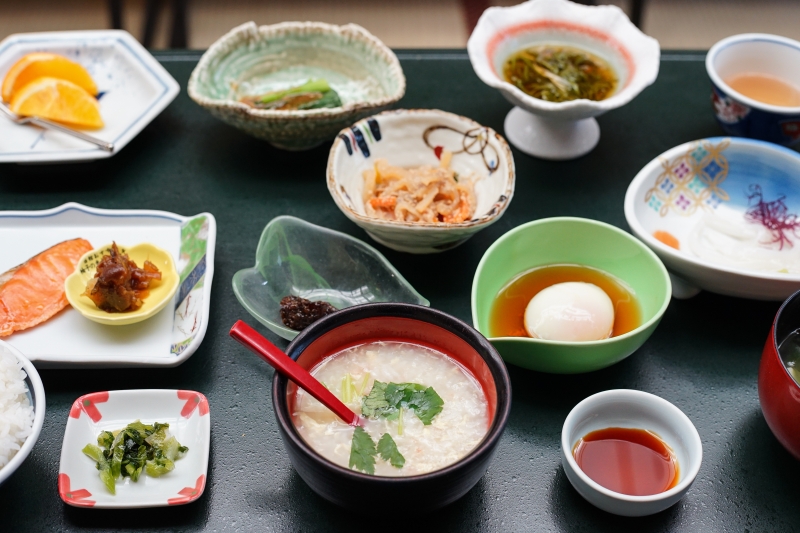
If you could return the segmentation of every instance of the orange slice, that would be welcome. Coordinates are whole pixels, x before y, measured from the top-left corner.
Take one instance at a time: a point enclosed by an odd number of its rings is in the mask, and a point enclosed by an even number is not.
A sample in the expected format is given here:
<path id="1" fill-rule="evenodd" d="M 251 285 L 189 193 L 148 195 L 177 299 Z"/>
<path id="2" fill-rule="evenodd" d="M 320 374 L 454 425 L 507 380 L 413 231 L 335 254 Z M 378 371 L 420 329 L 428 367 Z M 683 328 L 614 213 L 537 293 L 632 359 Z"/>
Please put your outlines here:
<path id="1" fill-rule="evenodd" d="M 17 91 L 35 79 L 46 76 L 66 80 L 78 85 L 94 96 L 98 93 L 97 87 L 90 75 L 83 66 L 57 54 L 47 53 L 31 53 L 24 56 L 13 65 L 4 78 L 2 86 L 2 99 L 9 103 Z"/>
<path id="2" fill-rule="evenodd" d="M 41 77 L 26 85 L 15 93 L 10 104 L 11 110 L 19 115 L 40 117 L 77 126 L 94 129 L 103 127 L 103 123 L 100 113 L 98 101 L 81 87 L 69 81 L 50 77 Z"/>

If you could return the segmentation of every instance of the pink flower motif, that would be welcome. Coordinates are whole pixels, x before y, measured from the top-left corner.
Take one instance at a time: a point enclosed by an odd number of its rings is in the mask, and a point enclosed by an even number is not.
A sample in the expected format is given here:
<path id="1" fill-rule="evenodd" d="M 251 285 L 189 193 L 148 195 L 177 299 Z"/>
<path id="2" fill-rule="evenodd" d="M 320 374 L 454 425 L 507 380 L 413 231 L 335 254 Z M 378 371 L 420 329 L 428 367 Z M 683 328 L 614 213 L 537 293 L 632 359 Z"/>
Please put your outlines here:
<path id="1" fill-rule="evenodd" d="M 179 491 L 180 497 L 168 499 L 168 505 L 178 505 L 188 503 L 200 497 L 203 493 L 205 482 L 205 475 L 200 475 L 197 479 L 195 487 L 187 487 Z"/>
<path id="2" fill-rule="evenodd" d="M 178 398 L 187 401 L 181 411 L 181 416 L 185 418 L 189 418 L 197 407 L 201 416 L 209 414 L 209 408 L 207 399 L 203 394 L 193 391 L 178 390 Z"/>
<path id="3" fill-rule="evenodd" d="M 789 120 L 787 121 L 782 121 L 780 124 L 781 129 L 784 135 L 785 135 L 791 139 L 794 140 L 800 139 L 800 121 L 796 120 Z"/>
<path id="4" fill-rule="evenodd" d="M 102 419 L 102 415 L 97 408 L 95 404 L 108 402 L 109 396 L 109 392 L 106 391 L 102 392 L 92 393 L 80 397 L 74 402 L 69 415 L 72 418 L 79 418 L 81 411 L 85 412 L 93 422 L 97 422 Z"/>
<path id="5" fill-rule="evenodd" d="M 712 93 L 712 103 L 714 107 L 717 118 L 724 123 L 731 124 L 738 122 L 749 114 L 750 110 L 749 108 L 735 101 L 728 97 L 720 97 L 714 90 Z"/>
<path id="6" fill-rule="evenodd" d="M 95 501 L 85 499 L 93 495 L 87 489 L 70 490 L 70 480 L 67 474 L 61 472 L 58 477 L 58 487 L 59 493 L 63 501 L 71 505 L 77 506 L 92 507 L 95 505 Z"/>

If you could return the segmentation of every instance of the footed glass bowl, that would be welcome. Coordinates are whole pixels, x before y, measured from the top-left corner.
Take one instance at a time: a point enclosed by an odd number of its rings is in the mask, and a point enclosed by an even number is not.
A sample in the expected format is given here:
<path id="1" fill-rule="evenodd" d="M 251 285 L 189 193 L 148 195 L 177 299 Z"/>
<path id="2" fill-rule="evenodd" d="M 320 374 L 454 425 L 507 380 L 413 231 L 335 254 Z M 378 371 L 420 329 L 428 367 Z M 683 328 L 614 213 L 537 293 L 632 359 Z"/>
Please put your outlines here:
<path id="1" fill-rule="evenodd" d="M 273 219 L 264 229 L 256 253 L 256 263 L 254 267 L 238 271 L 233 278 L 233 290 L 238 300 L 249 313 L 273 332 L 290 341 L 300 332 L 284 326 L 280 317 L 280 300 L 287 295 L 299 296 L 313 301 L 324 300 L 339 309 L 360 304 L 386 302 L 408 303 L 429 306 L 429 302 L 414 289 L 380 252 L 354 237 L 309 223 L 291 216 L 281 216 Z"/>

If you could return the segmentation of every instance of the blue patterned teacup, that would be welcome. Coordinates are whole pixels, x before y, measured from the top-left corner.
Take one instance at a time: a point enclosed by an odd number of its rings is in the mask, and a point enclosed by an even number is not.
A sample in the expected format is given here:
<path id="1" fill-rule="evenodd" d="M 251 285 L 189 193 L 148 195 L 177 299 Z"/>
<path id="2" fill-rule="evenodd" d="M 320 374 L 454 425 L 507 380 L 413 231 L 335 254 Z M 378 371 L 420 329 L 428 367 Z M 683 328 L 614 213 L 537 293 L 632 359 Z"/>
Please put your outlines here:
<path id="1" fill-rule="evenodd" d="M 762 74 L 780 79 L 800 89 L 800 42 L 778 36 L 766 34 L 742 34 L 729 37 L 718 42 L 711 48 L 706 58 L 706 68 L 712 83 L 712 102 L 716 118 L 724 131 L 730 135 L 754 138 L 788 146 L 800 143 L 800 107 L 787 107 L 769 104 L 747 97 L 731 88 L 726 81 L 740 74 Z"/>

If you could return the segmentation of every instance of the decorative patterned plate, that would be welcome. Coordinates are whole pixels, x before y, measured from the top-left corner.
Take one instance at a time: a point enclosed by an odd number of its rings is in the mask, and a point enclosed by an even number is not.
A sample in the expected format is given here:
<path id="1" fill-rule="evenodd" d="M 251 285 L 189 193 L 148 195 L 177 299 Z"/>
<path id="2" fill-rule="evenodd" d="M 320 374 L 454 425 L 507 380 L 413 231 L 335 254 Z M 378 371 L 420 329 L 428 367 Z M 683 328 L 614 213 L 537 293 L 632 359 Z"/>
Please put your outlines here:
<path id="1" fill-rule="evenodd" d="M 42 211 L 0 211 L 0 245 L 4 251 L 0 256 L 0 272 L 4 272 L 59 242 L 80 237 L 97 246 L 116 240 L 122 243 L 149 242 L 168 251 L 176 259 L 180 282 L 177 294 L 167 308 L 146 321 L 124 326 L 107 326 L 87 320 L 72 308 L 68 308 L 41 324 L 3 339 L 24 353 L 38 368 L 166 366 L 177 366 L 190 357 L 201 343 L 207 327 L 217 225 L 212 214 L 207 213 L 186 217 L 164 211 L 95 209 L 75 203 L 68 203 L 56 208 Z"/>
<path id="2" fill-rule="evenodd" d="M 210 418 L 208 401 L 204 395 L 196 391 L 173 390 L 127 390 L 98 392 L 85 395 L 75 400 L 69 414 L 62 446 L 58 480 L 58 492 L 63 501 L 71 506 L 101 508 L 138 508 L 183 505 L 198 499 L 203 493 L 206 482 L 210 444 Z M 100 479 L 94 461 L 81 452 L 88 443 L 96 444 L 98 435 L 103 431 L 119 430 L 136 419 L 148 424 L 156 422 L 169 423 L 169 431 L 183 445 L 189 448 L 185 456 L 175 462 L 175 470 L 157 478 L 143 474 L 135 484 L 128 478 L 120 478 L 116 484 L 116 495 L 111 494 Z"/>
<path id="3" fill-rule="evenodd" d="M 48 32 L 10 35 L 0 43 L 0 79 L 10 67 L 25 54 L 33 52 L 51 52 L 61 54 L 83 65 L 91 74 L 99 89 L 100 112 L 105 123 L 103 129 L 88 132 L 103 140 L 114 143 L 114 151 L 109 153 L 87 143 L 58 132 L 47 131 L 31 126 L 19 126 L 0 116 L 0 162 L 48 162 L 97 159 L 109 157 L 123 148 L 174 99 L 180 90 L 179 85 L 148 51 L 127 32 L 119 30 Z"/>
<path id="4" fill-rule="evenodd" d="M 800 288 L 800 156 L 797 152 L 766 142 L 740 138 L 715 137 L 683 144 L 664 153 L 643 168 L 629 186 L 625 200 L 625 215 L 633 233 L 653 249 L 673 274 L 674 296 L 691 297 L 701 289 L 721 294 L 763 300 L 783 300 Z"/>

